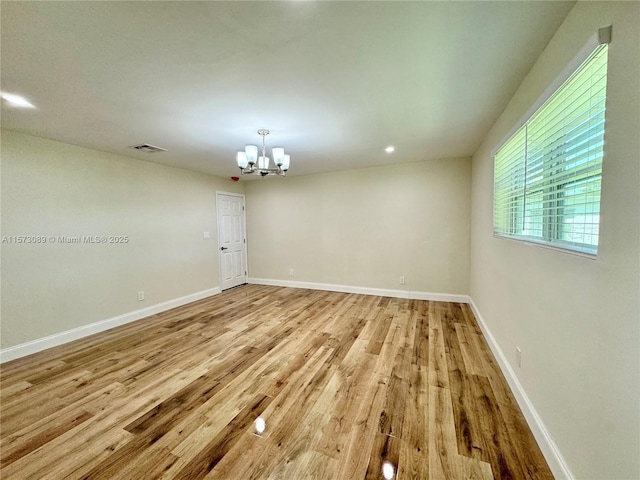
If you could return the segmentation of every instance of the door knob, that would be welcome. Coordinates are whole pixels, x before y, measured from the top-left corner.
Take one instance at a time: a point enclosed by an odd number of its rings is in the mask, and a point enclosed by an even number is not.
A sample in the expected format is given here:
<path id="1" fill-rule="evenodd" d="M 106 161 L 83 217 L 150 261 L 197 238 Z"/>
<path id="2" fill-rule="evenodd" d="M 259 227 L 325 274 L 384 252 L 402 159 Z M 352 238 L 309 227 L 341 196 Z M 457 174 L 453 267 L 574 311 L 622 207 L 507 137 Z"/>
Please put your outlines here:
<path id="1" fill-rule="evenodd" d="M 223 246 L 223 247 L 220 248 L 221 251 L 227 250 L 228 248 Z"/>

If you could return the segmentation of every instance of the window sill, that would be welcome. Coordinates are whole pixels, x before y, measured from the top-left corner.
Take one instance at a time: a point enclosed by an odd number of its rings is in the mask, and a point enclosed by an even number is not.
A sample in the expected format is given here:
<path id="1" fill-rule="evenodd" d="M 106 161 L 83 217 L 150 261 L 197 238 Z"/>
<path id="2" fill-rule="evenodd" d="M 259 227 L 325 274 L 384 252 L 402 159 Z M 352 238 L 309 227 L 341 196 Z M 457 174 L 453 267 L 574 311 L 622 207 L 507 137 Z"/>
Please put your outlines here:
<path id="1" fill-rule="evenodd" d="M 593 253 L 585 251 L 578 250 L 547 242 L 535 240 L 527 237 L 514 237 L 501 235 L 494 233 L 493 238 L 512 241 L 530 246 L 541 247 L 547 249 L 556 251 L 560 253 L 568 254 L 592 260 L 597 260 L 597 253 Z"/>

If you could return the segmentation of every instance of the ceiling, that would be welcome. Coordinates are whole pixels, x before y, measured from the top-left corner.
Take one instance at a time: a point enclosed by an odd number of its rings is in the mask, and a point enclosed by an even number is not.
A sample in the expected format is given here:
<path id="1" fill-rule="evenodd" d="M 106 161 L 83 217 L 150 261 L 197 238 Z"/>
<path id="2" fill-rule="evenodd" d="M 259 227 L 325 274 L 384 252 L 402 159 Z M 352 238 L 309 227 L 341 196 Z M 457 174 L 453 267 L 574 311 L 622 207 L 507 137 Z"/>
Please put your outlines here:
<path id="1" fill-rule="evenodd" d="M 2 128 L 131 157 L 223 176 L 238 175 L 234 154 L 248 143 L 259 144 L 258 128 L 270 129 L 266 147 L 283 145 L 291 156 L 291 175 L 472 155 L 574 3 L 538 1 L 491 2 L 333 2 L 311 1 L 285 2 L 5 2 L 1 5 L 1 91 L 23 95 L 36 105 L 36 109 L 19 109 L 2 102 Z M 166 148 L 167 152 L 147 154 L 127 147 L 142 142 Z M 383 152 L 387 144 L 397 147 L 393 155 Z"/>

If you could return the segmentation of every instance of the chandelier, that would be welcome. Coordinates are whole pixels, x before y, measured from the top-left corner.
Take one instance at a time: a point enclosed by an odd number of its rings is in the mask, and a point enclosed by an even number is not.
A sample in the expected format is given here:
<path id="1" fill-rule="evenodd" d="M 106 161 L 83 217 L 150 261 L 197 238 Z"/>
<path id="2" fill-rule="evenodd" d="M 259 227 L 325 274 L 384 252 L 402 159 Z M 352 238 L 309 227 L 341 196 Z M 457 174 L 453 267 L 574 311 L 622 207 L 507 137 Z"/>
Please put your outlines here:
<path id="1" fill-rule="evenodd" d="M 245 146 L 245 150 L 237 152 L 237 164 L 243 175 L 250 174 L 255 174 L 263 177 L 269 175 L 276 175 L 285 176 L 290 164 L 290 156 L 284 153 L 284 147 L 276 147 L 272 148 L 273 161 L 276 167 L 270 169 L 270 158 L 266 156 L 265 137 L 271 132 L 266 129 L 261 129 L 256 132 L 262 136 L 262 155 L 258 157 L 258 147 L 254 145 L 249 145 Z"/>

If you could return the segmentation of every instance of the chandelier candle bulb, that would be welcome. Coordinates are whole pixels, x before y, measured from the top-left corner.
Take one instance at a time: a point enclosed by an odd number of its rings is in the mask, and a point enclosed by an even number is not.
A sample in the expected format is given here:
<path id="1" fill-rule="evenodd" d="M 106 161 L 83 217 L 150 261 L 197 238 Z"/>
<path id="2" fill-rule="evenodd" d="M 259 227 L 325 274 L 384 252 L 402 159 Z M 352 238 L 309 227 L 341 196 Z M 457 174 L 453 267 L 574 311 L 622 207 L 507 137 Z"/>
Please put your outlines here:
<path id="1" fill-rule="evenodd" d="M 245 153 L 247 158 L 250 165 L 254 165 L 256 163 L 258 156 L 258 147 L 253 145 L 249 145 L 245 146 Z"/>
<path id="2" fill-rule="evenodd" d="M 237 163 L 239 168 L 246 168 L 248 165 L 248 161 L 246 152 L 238 152 L 237 155 Z"/>
<path id="3" fill-rule="evenodd" d="M 280 147 L 274 147 L 272 150 L 273 158 L 276 165 L 280 167 L 283 163 L 284 157 L 284 148 Z"/>

